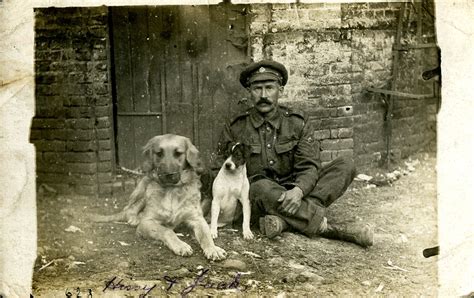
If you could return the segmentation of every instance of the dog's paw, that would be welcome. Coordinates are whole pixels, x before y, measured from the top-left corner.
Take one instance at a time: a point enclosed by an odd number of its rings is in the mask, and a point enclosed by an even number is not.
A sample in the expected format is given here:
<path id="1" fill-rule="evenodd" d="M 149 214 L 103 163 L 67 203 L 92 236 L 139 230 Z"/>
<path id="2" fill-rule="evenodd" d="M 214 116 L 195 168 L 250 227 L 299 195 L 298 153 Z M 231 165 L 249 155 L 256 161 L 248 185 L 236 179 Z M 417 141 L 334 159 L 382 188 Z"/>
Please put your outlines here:
<path id="1" fill-rule="evenodd" d="M 206 258 L 210 260 L 217 261 L 222 260 L 226 258 L 227 254 L 225 250 L 217 246 L 214 246 L 203 251 Z"/>
<path id="2" fill-rule="evenodd" d="M 131 216 L 129 217 L 128 218 L 127 223 L 131 226 L 138 226 L 138 225 L 140 222 L 138 217 L 136 216 Z"/>
<path id="3" fill-rule="evenodd" d="M 253 233 L 249 230 L 245 230 L 244 229 L 243 234 L 244 239 L 249 240 L 253 239 L 254 237 Z"/>
<path id="4" fill-rule="evenodd" d="M 190 245 L 187 244 L 187 243 L 180 241 L 182 242 L 178 243 L 172 247 L 169 248 L 177 255 L 182 256 L 188 256 L 192 255 L 193 251 L 193 250 Z"/>
<path id="5" fill-rule="evenodd" d="M 217 229 L 215 230 L 211 230 L 211 235 L 213 239 L 214 239 L 218 238 L 218 234 Z"/>

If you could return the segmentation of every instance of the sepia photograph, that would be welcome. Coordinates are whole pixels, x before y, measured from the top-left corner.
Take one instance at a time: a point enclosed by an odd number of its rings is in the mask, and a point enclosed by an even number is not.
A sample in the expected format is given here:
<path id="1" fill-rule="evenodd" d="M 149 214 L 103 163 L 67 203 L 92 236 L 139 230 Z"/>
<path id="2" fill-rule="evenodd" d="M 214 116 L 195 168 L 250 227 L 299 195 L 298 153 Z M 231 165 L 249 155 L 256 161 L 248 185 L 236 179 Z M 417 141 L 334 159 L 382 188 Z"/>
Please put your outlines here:
<path id="1" fill-rule="evenodd" d="M 33 66 L 31 120 L 24 128 L 33 158 L 26 166 L 17 167 L 21 155 L 1 157 L 10 177 L 1 186 L 24 189 L 17 196 L 14 190 L 2 199 L 5 239 L 0 252 L 5 258 L 3 275 L 8 276 L 8 268 L 16 268 L 11 280 L 29 280 L 31 297 L 291 296 L 437 296 L 440 292 L 439 258 L 441 252 L 439 222 L 439 116 L 445 105 L 441 66 L 445 53 L 438 40 L 438 2 L 434 0 L 409 1 L 289 3 L 234 1 L 191 3 L 96 5 L 42 5 L 33 7 Z M 30 206 L 17 222 L 18 228 L 8 229 L 7 220 L 27 185 Z M 0 280 L 0 297 L 22 297 L 23 285 Z M 1 77 L 1 85 L 24 90 Z M 473 289 L 463 287 L 455 295 L 468 295 Z M 23 271 L 18 264 L 30 261 L 31 267 Z M 32 173 L 33 180 L 24 179 L 23 173 Z M 472 232 L 466 239 L 472 244 Z"/>

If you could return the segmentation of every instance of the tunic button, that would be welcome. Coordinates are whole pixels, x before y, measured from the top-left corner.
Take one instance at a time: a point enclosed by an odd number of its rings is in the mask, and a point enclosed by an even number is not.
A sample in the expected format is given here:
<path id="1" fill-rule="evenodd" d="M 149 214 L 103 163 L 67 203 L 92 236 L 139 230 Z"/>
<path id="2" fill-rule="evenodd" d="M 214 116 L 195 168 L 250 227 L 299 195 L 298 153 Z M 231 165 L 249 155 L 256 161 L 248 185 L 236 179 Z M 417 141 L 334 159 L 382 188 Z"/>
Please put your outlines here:
<path id="1" fill-rule="evenodd" d="M 266 127 L 267 131 L 269 131 L 270 133 L 271 129 L 269 126 L 268 126 Z"/>
<path id="2" fill-rule="evenodd" d="M 267 148 L 271 149 L 269 148 L 271 148 L 271 144 L 267 144 Z"/>
<path id="3" fill-rule="evenodd" d="M 273 159 L 272 161 L 271 159 L 269 162 L 270 165 L 273 165 L 274 163 Z"/>

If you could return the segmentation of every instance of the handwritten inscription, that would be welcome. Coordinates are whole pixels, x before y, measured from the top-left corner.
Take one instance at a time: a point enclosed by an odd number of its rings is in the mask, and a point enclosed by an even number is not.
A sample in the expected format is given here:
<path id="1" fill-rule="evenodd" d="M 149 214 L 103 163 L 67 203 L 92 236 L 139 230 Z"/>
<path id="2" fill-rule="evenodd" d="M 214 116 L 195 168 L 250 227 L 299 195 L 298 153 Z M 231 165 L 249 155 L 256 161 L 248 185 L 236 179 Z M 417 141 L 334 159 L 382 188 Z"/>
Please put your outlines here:
<path id="1" fill-rule="evenodd" d="M 203 269 L 199 275 L 196 278 L 193 283 L 186 287 L 180 292 L 184 296 L 188 294 L 193 291 L 196 287 L 201 286 L 208 289 L 212 288 L 217 290 L 230 289 L 235 289 L 243 291 L 247 288 L 240 288 L 240 281 L 241 273 L 237 273 L 232 281 L 228 282 L 224 282 L 214 283 L 207 281 L 206 283 L 204 280 L 206 276 L 210 269 Z"/>
<path id="2" fill-rule="evenodd" d="M 241 285 L 240 279 L 241 277 L 241 273 L 236 273 L 232 280 L 217 282 L 212 282 L 206 279 L 210 270 L 211 269 L 201 269 L 198 273 L 195 279 L 188 285 L 181 286 L 180 283 L 181 283 L 180 278 L 167 275 L 163 276 L 162 281 L 166 282 L 166 287 L 163 289 L 167 292 L 180 286 L 182 287 L 179 290 L 182 296 L 186 296 L 200 286 L 205 289 L 218 289 L 216 290 L 235 289 L 241 291 L 245 291 L 246 287 Z M 105 286 L 102 291 L 104 292 L 109 291 L 116 291 L 141 292 L 138 297 L 144 297 L 150 294 L 153 290 L 157 288 L 157 284 L 141 285 L 133 284 L 132 281 L 126 281 L 122 278 L 115 276 L 105 282 Z"/>
<path id="3" fill-rule="evenodd" d="M 76 296 L 76 298 L 79 297 L 83 297 L 85 296 L 81 296 L 81 290 L 80 288 L 76 288 L 74 292 L 75 292 Z M 65 294 L 67 298 L 69 298 L 73 297 L 73 293 L 67 289 Z M 84 297 L 91 298 L 93 297 L 92 289 L 88 289 L 87 294 L 88 295 Z M 32 294 L 31 296 L 30 294 L 30 298 L 33 298 Z"/>
<path id="4" fill-rule="evenodd" d="M 163 281 L 166 285 L 163 289 L 167 292 L 178 287 L 178 291 L 183 298 L 201 286 L 204 289 L 214 289 L 218 290 L 235 289 L 242 292 L 246 290 L 247 286 L 241 284 L 241 273 L 237 272 L 234 277 L 230 280 L 218 282 L 213 282 L 207 279 L 210 269 L 203 268 L 199 271 L 195 279 L 190 284 L 182 285 L 182 282 L 179 277 L 174 277 L 166 275 L 156 281 Z M 142 285 L 134 284 L 133 281 L 126 281 L 122 278 L 115 276 L 106 281 L 102 292 L 111 291 L 119 291 L 134 292 L 139 295 L 138 297 L 143 298 L 149 295 L 154 290 L 154 294 L 157 294 L 155 290 L 159 284 L 155 283 L 148 285 Z M 79 287 L 72 290 L 66 289 L 65 293 L 65 297 L 69 298 L 73 297 L 78 298 L 93 298 L 95 295 L 91 289 L 86 289 L 83 293 Z M 30 298 L 35 298 L 31 293 Z M 4 298 L 3 297 L 0 293 L 0 298 Z"/>
<path id="5" fill-rule="evenodd" d="M 123 280 L 117 277 L 113 277 L 110 281 L 106 282 L 105 288 L 103 290 L 104 293 L 107 290 L 111 290 L 132 291 L 144 291 L 139 297 L 143 297 L 149 294 L 157 285 L 158 284 L 155 284 L 151 286 L 144 285 L 144 286 L 125 284 Z"/>

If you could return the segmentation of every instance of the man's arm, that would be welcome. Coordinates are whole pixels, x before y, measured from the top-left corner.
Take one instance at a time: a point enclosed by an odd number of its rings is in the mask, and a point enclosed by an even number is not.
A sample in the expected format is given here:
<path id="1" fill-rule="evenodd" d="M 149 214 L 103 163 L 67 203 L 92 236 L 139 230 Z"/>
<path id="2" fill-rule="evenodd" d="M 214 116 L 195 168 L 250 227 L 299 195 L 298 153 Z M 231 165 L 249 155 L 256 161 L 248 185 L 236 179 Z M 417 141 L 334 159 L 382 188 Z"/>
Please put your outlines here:
<path id="1" fill-rule="evenodd" d="M 321 168 L 319 147 L 319 143 L 313 136 L 314 131 L 312 126 L 308 121 L 304 121 L 306 122 L 303 128 L 302 134 L 296 148 L 295 157 L 294 169 L 296 176 L 295 181 L 295 185 L 299 187 L 302 190 L 304 197 L 313 190 L 319 177 L 319 172 Z"/>
<path id="2" fill-rule="evenodd" d="M 301 204 L 302 198 L 312 191 L 316 184 L 318 177 L 318 173 L 321 167 L 319 153 L 319 142 L 313 138 L 313 127 L 307 122 L 303 129 L 299 142 L 298 142 L 294 158 L 295 158 L 294 171 L 296 175 L 295 182 L 295 187 L 285 192 L 283 192 L 278 201 L 281 203 L 279 210 L 289 214 L 295 214 L 298 210 Z"/>
<path id="3" fill-rule="evenodd" d="M 232 146 L 231 144 L 235 143 L 234 138 L 232 132 L 228 123 L 227 122 L 224 126 L 220 136 L 217 148 L 217 155 L 221 156 L 225 156 L 229 154 L 228 149 Z"/>

